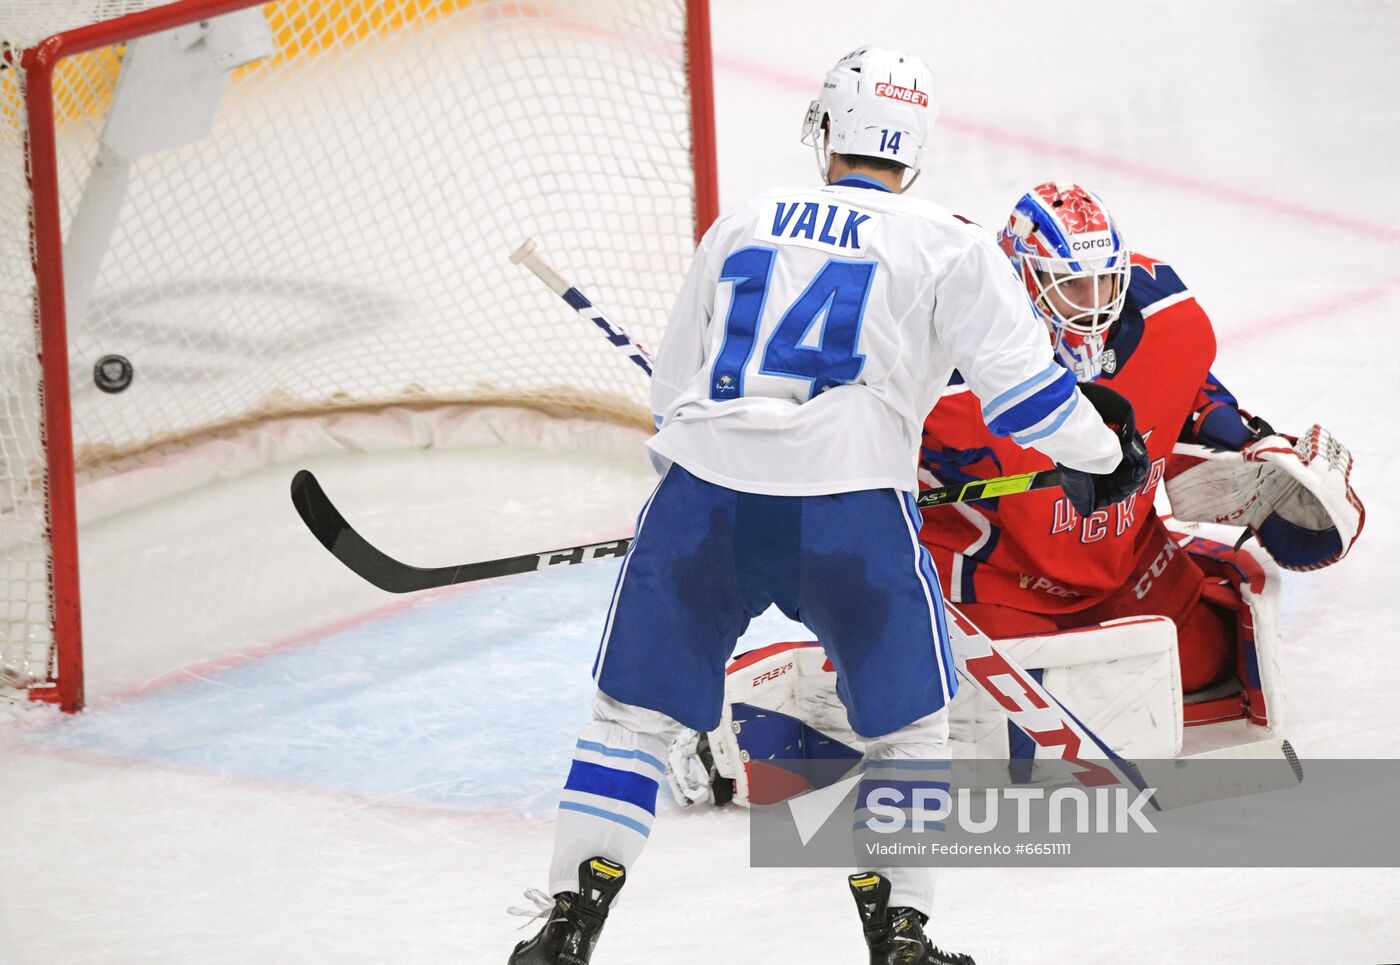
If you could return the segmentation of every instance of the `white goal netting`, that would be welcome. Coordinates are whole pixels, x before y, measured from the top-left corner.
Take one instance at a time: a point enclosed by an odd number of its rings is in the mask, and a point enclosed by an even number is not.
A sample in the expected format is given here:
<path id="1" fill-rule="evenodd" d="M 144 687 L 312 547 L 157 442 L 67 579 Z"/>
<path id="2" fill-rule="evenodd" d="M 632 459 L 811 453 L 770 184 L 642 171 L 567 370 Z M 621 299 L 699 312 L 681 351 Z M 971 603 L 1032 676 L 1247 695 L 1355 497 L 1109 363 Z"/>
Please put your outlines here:
<path id="1" fill-rule="evenodd" d="M 644 342 L 655 343 L 694 243 L 694 191 L 684 0 L 594 0 L 550 3 L 501 0 L 286 0 L 257 7 L 267 27 L 245 21 L 231 43 L 199 24 L 66 58 L 54 70 L 54 95 L 74 455 L 80 482 L 219 434 L 306 413 L 479 401 L 520 402 L 645 423 L 646 379 L 507 255 L 528 236 Z M 0 673 L 12 683 L 48 683 L 53 653 L 39 352 L 26 159 L 25 73 L 16 52 L 60 30 L 158 5 L 126 0 L 103 3 L 24 3 L 0 15 L 0 34 L 11 50 L 0 80 L 0 543 L 4 556 Z M 245 57 L 262 29 L 272 48 L 214 81 L 196 55 L 218 58 L 221 41 Z M 108 394 L 94 383 L 94 364 L 108 354 L 131 360 L 130 387 Z M 186 94 L 202 85 L 215 91 L 201 109 Z"/>

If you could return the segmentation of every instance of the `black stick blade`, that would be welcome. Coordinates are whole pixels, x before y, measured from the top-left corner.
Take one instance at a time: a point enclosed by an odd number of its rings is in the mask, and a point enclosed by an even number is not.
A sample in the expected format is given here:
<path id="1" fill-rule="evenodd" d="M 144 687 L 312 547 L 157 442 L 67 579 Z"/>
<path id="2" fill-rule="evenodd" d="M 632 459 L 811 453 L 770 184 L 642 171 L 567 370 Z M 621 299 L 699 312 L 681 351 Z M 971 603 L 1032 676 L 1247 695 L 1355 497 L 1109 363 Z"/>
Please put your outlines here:
<path id="1" fill-rule="evenodd" d="M 355 531 L 336 508 L 311 472 L 303 469 L 296 473 L 291 484 L 292 503 L 306 526 L 324 547 L 348 568 L 372 584 L 388 592 L 404 593 L 451 584 L 458 567 L 426 569 L 411 566 L 397 561 L 378 550 Z"/>
<path id="2" fill-rule="evenodd" d="M 487 561 L 435 568 L 419 568 L 395 560 L 374 547 L 356 532 L 331 502 L 312 473 L 302 469 L 292 478 L 291 499 L 303 522 L 323 546 L 345 566 L 368 582 L 388 592 L 403 593 L 530 572 L 549 567 L 571 565 L 598 560 L 618 559 L 625 555 L 632 538 L 627 538 Z"/>
<path id="3" fill-rule="evenodd" d="M 294 506 L 306 526 L 328 551 L 335 553 L 336 540 L 342 530 L 348 529 L 349 525 L 329 500 L 316 478 L 310 471 L 303 469 L 294 474 L 291 484 L 291 497 Z"/>

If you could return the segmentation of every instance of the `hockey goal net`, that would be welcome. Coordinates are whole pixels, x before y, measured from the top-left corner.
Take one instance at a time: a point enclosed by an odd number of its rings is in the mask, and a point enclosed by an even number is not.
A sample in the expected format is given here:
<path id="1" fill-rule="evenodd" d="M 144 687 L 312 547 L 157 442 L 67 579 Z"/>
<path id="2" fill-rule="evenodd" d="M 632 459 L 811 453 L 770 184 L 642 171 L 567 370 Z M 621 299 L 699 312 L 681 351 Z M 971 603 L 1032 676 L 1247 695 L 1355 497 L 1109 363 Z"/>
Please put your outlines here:
<path id="1" fill-rule="evenodd" d="M 195 0 L 166 4 L 133 0 L 21 0 L 3 15 L 0 83 L 0 546 L 3 556 L 0 686 L 76 710 L 84 699 L 77 536 L 85 483 L 158 460 L 203 439 L 318 413 L 503 401 L 645 423 L 646 381 L 506 255 L 526 237 L 542 238 L 642 342 L 657 340 L 696 238 L 715 211 L 706 0 L 384 0 Z"/>

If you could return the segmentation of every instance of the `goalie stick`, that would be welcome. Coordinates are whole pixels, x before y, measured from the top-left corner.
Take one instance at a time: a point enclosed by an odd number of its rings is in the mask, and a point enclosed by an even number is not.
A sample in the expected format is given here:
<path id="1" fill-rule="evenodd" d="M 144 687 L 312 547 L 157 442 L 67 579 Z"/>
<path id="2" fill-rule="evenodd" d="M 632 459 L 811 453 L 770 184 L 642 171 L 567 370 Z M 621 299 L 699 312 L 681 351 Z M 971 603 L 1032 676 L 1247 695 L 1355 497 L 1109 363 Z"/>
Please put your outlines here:
<path id="1" fill-rule="evenodd" d="M 1123 784 L 1141 789 L 1148 785 L 1133 765 L 1120 758 L 1055 698 L 952 605 L 948 605 L 950 638 L 959 674 L 990 696 L 1006 711 L 1008 718 L 1051 756 L 1065 759 L 1075 766 L 1077 780 L 1089 787 Z M 632 539 L 626 538 L 473 563 L 434 568 L 413 567 L 389 557 L 358 534 L 335 507 L 310 470 L 300 470 L 292 480 L 291 495 L 296 510 L 318 541 L 348 568 L 372 584 L 389 592 L 403 593 L 624 556 Z M 1267 782 L 1223 787 L 1214 784 L 1205 794 L 1180 786 L 1154 796 L 1150 804 L 1156 809 L 1289 786 L 1301 780 L 1301 771 L 1286 741 L 1254 752 L 1266 758 L 1283 756 L 1292 763 Z"/>
<path id="2" fill-rule="evenodd" d="M 1085 786 L 1124 781 L 1141 789 L 1148 784 L 1135 767 L 1115 753 L 1050 693 L 1000 650 L 954 606 L 944 603 L 951 619 L 951 640 L 959 673 L 997 700 L 1012 720 L 1040 747 L 1074 764 Z M 1250 744 L 1247 759 L 1271 760 L 1284 766 L 1271 768 L 1266 778 L 1250 783 L 1214 780 L 1213 789 L 1188 789 L 1184 780 L 1171 780 L 1172 795 L 1155 794 L 1150 803 L 1156 809 L 1291 786 L 1302 780 L 1302 770 L 1287 740 L 1277 739 Z M 590 300 L 543 261 L 532 238 L 525 240 L 510 257 L 511 262 L 524 265 L 579 313 L 599 327 L 612 344 L 625 351 L 636 348 L 630 359 L 650 375 L 654 358 L 593 306 Z M 1059 486 L 1061 473 L 1056 469 L 990 479 L 920 491 L 917 501 L 920 508 L 1015 494 Z M 518 567 L 509 573 L 613 555 L 620 544 L 595 544 L 494 562 Z M 1107 762 L 1093 765 L 1079 756 L 1081 746 L 1097 747 Z"/>
<path id="3" fill-rule="evenodd" d="M 1156 811 L 1296 786 L 1303 778 L 1302 767 L 1289 741 L 1278 737 L 1166 761 L 1144 761 L 1142 766 L 1122 758 L 1074 715 L 1064 704 L 997 646 L 953 604 L 945 603 L 951 645 L 960 675 L 986 693 L 1003 709 L 1011 723 L 1028 735 L 1049 756 L 1065 760 L 1074 767 L 1077 781 L 1088 788 L 1124 784 L 1141 790 L 1151 787 L 1150 807 Z M 1227 775 L 1221 769 L 1212 766 L 1192 767 L 1192 762 L 1227 759 L 1270 763 Z"/>
<path id="4" fill-rule="evenodd" d="M 1087 787 L 1123 783 L 1145 790 L 1147 784 L 1134 766 L 1122 759 L 956 609 L 947 607 L 957 631 L 950 635 L 959 673 L 998 702 L 1013 722 L 1043 750 L 1076 766 L 1076 778 Z M 632 538 L 448 567 L 420 568 L 397 562 L 363 539 L 338 512 L 310 471 L 300 470 L 292 481 L 292 499 L 305 524 L 325 547 L 353 571 L 381 589 L 400 593 L 534 571 L 554 566 L 624 556 Z M 536 244 L 528 239 L 510 256 L 511 262 L 524 265 L 585 318 L 597 325 L 612 344 L 626 352 L 632 361 L 651 376 L 652 357 L 535 254 Z M 921 491 L 918 501 L 919 508 L 1032 491 L 1059 485 L 1059 471 L 1047 470 Z M 1154 809 L 1287 786 L 1303 777 L 1291 748 L 1285 740 L 1281 746 L 1292 778 L 1216 792 L 1202 799 L 1181 790 L 1164 806 L 1157 794 L 1148 799 Z M 1078 753 L 1087 744 L 1106 755 L 1102 763 L 1091 763 Z M 1016 689 L 1009 689 L 1002 681 L 1014 682 Z"/>

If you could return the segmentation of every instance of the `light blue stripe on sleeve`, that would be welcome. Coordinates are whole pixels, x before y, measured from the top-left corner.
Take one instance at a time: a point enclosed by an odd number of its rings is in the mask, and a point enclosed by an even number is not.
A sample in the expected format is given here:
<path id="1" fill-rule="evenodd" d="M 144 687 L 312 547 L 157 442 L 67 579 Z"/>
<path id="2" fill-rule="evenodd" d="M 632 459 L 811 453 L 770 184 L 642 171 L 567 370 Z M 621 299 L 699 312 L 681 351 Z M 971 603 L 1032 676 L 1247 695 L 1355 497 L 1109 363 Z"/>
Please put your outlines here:
<path id="1" fill-rule="evenodd" d="M 1060 428 L 1077 406 L 1081 394 L 1075 391 L 1047 427 L 1030 432 L 1012 435 L 1012 440 L 1020 445 L 1026 445 L 1032 443 L 1053 433 Z"/>
<path id="2" fill-rule="evenodd" d="M 1054 380 L 1039 387 L 1030 395 L 1023 398 L 1008 408 L 1004 408 L 995 418 L 987 422 L 988 429 L 996 435 L 1005 436 L 1026 432 L 1041 425 L 1046 419 L 1050 418 L 1069 400 L 1076 395 L 1074 374 L 1067 369 L 1059 368 L 1060 373 Z"/>
<path id="3" fill-rule="evenodd" d="M 982 413 L 983 420 L 989 424 L 999 415 L 1000 411 L 1014 404 L 1013 400 L 1039 390 L 1042 385 L 1051 381 L 1066 369 L 1053 360 L 1044 370 L 994 398 L 991 402 L 983 406 Z"/>

